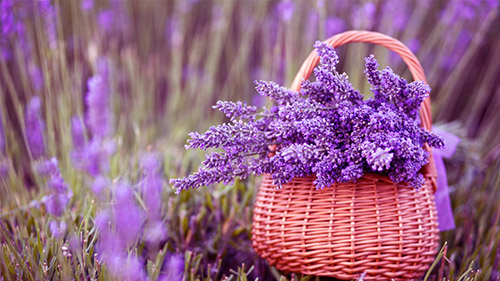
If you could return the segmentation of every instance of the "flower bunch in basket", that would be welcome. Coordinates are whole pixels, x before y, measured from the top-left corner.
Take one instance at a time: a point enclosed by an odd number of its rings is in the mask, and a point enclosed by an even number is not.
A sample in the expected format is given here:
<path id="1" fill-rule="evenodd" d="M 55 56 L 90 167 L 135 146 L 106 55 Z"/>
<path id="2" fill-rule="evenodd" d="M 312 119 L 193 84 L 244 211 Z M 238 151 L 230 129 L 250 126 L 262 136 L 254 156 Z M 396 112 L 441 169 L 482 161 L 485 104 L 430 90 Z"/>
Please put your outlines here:
<path id="1" fill-rule="evenodd" d="M 320 64 L 314 69 L 315 81 L 303 81 L 300 92 L 294 92 L 273 82 L 256 81 L 258 94 L 273 99 L 275 105 L 258 111 L 256 107 L 240 102 L 220 101 L 214 106 L 228 117 L 232 122 L 211 127 L 203 134 L 192 132 L 186 148 L 216 149 L 207 154 L 200 170 L 184 178 L 170 180 L 178 191 L 222 182 L 227 185 L 236 178 L 244 179 L 249 175 L 270 174 L 278 187 L 289 182 L 294 178 L 315 175 L 314 185 L 318 188 L 325 188 L 337 182 L 355 181 L 367 173 L 377 172 L 387 174 L 394 183 L 405 182 L 418 189 L 424 182 L 424 177 L 418 172 L 428 161 L 428 153 L 423 147 L 425 143 L 436 148 L 444 147 L 444 143 L 441 137 L 420 127 L 418 116 L 420 105 L 431 89 L 422 81 L 408 82 L 396 74 L 388 67 L 378 71 L 379 65 L 373 56 L 365 58 L 365 73 L 374 96 L 364 101 L 363 95 L 351 85 L 346 74 L 339 74 L 336 68 L 339 61 L 336 52 L 326 43 L 316 42 L 315 47 L 320 57 Z"/>

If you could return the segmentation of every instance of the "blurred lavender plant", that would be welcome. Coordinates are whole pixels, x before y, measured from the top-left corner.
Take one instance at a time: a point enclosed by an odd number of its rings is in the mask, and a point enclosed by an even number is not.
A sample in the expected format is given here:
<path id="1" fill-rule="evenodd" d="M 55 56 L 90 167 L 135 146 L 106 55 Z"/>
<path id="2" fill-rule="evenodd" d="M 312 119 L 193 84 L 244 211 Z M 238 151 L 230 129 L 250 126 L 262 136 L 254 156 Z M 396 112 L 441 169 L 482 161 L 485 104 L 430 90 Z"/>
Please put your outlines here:
<path id="1" fill-rule="evenodd" d="M 0 21 L 1 31 L 0 46 L 1 56 L 4 60 L 8 60 L 12 56 L 11 51 L 9 44 L 11 44 L 16 33 L 20 28 L 17 22 L 15 21 L 13 9 L 13 4 L 12 0 L 6 0 L 1 2 L 0 3 Z"/>
<path id="2" fill-rule="evenodd" d="M 183 280 L 184 272 L 184 260 L 181 256 L 173 254 L 168 257 L 165 261 L 162 271 L 163 272 L 160 276 L 158 280 L 161 281 L 179 281 Z"/>
<path id="3" fill-rule="evenodd" d="M 97 73 L 87 81 L 88 91 L 85 99 L 88 110 L 86 116 L 86 123 L 93 138 L 103 138 L 109 135 L 111 127 L 110 100 L 109 72 L 107 63 L 104 59 L 100 59 L 97 63 Z"/>
<path id="4" fill-rule="evenodd" d="M 55 218 L 50 221 L 49 227 L 54 237 L 61 237 L 66 230 L 66 223 L 62 220 L 58 220 L 63 214 L 72 195 L 60 172 L 57 159 L 54 157 L 45 160 L 46 155 L 45 148 L 45 141 L 44 137 L 45 123 L 42 118 L 41 113 L 41 101 L 39 97 L 35 96 L 30 100 L 25 112 L 25 134 L 29 150 L 32 156 L 34 168 L 39 177 L 44 181 L 46 189 L 49 193 L 41 201 L 45 203 L 47 213 L 51 215 Z"/>
<path id="5" fill-rule="evenodd" d="M 25 134 L 27 145 L 33 159 L 36 160 L 40 158 L 45 155 L 45 142 L 44 137 L 45 123 L 41 116 L 41 101 L 39 97 L 35 95 L 29 102 L 27 107 L 25 111 Z"/>
<path id="6" fill-rule="evenodd" d="M 115 142 L 109 138 L 112 130 L 112 118 L 110 106 L 110 99 L 109 72 L 107 63 L 103 58 L 97 61 L 97 73 L 87 81 L 88 89 L 85 99 L 87 107 L 87 111 L 85 116 L 86 126 L 83 125 L 78 116 L 73 116 L 71 122 L 73 145 L 72 157 L 75 167 L 85 171 L 93 177 L 106 174 L 109 170 L 109 164 L 110 158 L 115 152 Z M 86 127 L 91 135 L 90 140 L 86 143 Z M 96 191 L 101 189 L 97 187 Z M 98 182 L 97 186 L 101 185 Z"/>
<path id="7" fill-rule="evenodd" d="M 146 275 L 143 269 L 141 258 L 135 254 L 128 253 L 130 249 L 137 241 L 142 231 L 144 220 L 144 214 L 136 205 L 131 186 L 123 182 L 119 182 L 116 186 L 115 191 L 115 197 L 116 203 L 112 209 L 102 210 L 96 215 L 96 225 L 99 231 L 99 244 L 98 249 L 101 260 L 105 262 L 113 275 L 124 280 L 146 280 Z"/>
<path id="8" fill-rule="evenodd" d="M 38 5 L 38 7 L 42 16 L 43 21 L 47 38 L 50 48 L 57 48 L 57 26 L 56 28 L 57 18 L 56 11 L 52 5 L 50 0 L 39 0 L 34 6 Z"/>
<path id="9" fill-rule="evenodd" d="M 147 152 L 142 157 L 140 165 L 143 172 L 143 176 L 140 184 L 142 196 L 147 207 L 147 226 L 145 231 L 146 241 L 157 246 L 161 241 L 165 240 L 167 234 L 166 227 L 162 221 L 162 198 L 161 200 L 162 185 L 161 168 L 160 159 L 158 155 L 152 152 Z"/>

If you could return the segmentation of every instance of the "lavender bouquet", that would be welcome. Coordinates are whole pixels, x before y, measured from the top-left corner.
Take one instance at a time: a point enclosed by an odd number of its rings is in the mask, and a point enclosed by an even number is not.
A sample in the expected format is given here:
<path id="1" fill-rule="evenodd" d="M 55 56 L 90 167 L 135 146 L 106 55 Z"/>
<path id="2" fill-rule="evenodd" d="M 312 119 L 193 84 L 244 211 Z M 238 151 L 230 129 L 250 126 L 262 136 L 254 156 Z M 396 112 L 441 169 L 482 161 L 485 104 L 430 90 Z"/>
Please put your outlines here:
<path id="1" fill-rule="evenodd" d="M 418 189 L 424 182 L 424 176 L 418 172 L 428 161 L 428 153 L 422 148 L 426 142 L 432 147 L 439 148 L 444 146 L 443 138 L 419 126 L 418 112 L 420 105 L 431 89 L 422 81 L 409 82 L 397 75 L 388 67 L 381 71 L 373 55 L 365 59 L 365 73 L 374 96 L 365 100 L 358 90 L 354 89 L 345 73 L 339 74 L 336 69 L 339 60 L 335 50 L 326 43 L 316 42 L 315 47 L 320 57 L 320 64 L 314 69 L 315 81 L 304 81 L 300 92 L 294 92 L 273 82 L 257 81 L 256 90 L 260 95 L 271 98 L 275 105 L 261 110 L 242 102 L 219 101 L 214 107 L 231 119 L 230 123 L 214 126 L 203 134 L 192 132 L 186 148 L 219 149 L 206 154 L 200 170 L 182 179 L 172 179 L 171 183 L 180 191 L 221 182 L 227 185 L 236 178 L 244 179 L 251 174 L 257 175 L 270 174 L 278 187 L 289 182 L 295 177 L 316 176 L 314 183 L 317 188 L 325 188 L 337 182 L 355 181 L 367 173 L 378 172 L 387 174 L 394 183 L 405 182 Z"/>

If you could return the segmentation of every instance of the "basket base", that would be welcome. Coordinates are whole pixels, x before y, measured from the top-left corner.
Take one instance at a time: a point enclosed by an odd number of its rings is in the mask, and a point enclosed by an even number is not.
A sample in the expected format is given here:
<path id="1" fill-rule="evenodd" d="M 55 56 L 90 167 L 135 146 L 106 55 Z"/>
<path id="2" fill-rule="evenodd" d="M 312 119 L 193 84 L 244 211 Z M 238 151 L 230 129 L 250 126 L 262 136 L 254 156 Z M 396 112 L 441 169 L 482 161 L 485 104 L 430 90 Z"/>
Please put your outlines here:
<path id="1" fill-rule="evenodd" d="M 436 216 L 436 210 L 430 180 L 418 191 L 406 185 L 392 183 L 389 178 L 369 173 L 355 183 L 337 184 L 323 190 L 317 190 L 313 184 L 314 178 L 298 178 L 277 190 L 269 176 L 264 176 L 255 204 L 252 231 L 252 244 L 258 254 L 279 270 L 310 275 L 327 276 L 345 280 L 357 279 L 364 273 L 364 280 L 407 280 L 421 277 L 433 261 L 436 254 L 439 239 Z"/>

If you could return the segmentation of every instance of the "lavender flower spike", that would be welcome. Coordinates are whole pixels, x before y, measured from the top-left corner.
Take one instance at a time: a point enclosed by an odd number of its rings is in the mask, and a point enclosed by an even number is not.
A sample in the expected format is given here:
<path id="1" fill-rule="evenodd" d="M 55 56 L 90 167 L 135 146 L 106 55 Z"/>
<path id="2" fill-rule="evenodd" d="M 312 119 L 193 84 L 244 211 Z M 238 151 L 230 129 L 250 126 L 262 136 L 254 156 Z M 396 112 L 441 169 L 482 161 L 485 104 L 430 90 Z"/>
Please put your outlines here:
<path id="1" fill-rule="evenodd" d="M 83 124 L 78 116 L 73 116 L 71 120 L 71 131 L 72 135 L 73 147 L 76 149 L 80 149 L 84 147 L 85 145 L 85 129 Z"/>
<path id="2" fill-rule="evenodd" d="M 162 178 L 160 173 L 160 169 L 161 165 L 159 156 L 152 152 L 148 152 L 142 157 L 140 165 L 143 171 L 143 178 L 141 184 L 142 192 L 146 205 L 148 209 L 149 216 L 155 219 L 161 217 L 161 205 L 162 201 L 161 197 L 162 183 Z"/>
<path id="3" fill-rule="evenodd" d="M 179 281 L 183 280 L 184 272 L 184 260 L 182 256 L 173 254 L 165 258 L 165 260 L 161 274 L 159 278 L 160 281 Z"/>
<path id="4" fill-rule="evenodd" d="M 110 133 L 111 126 L 110 97 L 110 92 L 108 72 L 108 68 L 105 61 L 102 60 L 98 62 L 98 73 L 89 79 L 87 83 L 88 89 L 85 100 L 88 107 L 86 118 L 87 125 L 93 137 L 98 137 L 102 138 L 106 136 Z"/>
<path id="5" fill-rule="evenodd" d="M 32 158 L 36 160 L 40 158 L 45 155 L 45 149 L 44 134 L 45 124 L 41 116 L 41 101 L 39 97 L 35 95 L 30 101 L 26 109 L 25 114 L 25 133 L 28 146 L 31 153 Z"/>
<path id="6" fill-rule="evenodd" d="M 114 214 L 115 228 L 117 234 L 125 246 L 135 241 L 140 233 L 144 219 L 144 214 L 137 206 L 134 199 L 131 186 L 122 182 L 116 186 L 116 205 Z"/>

